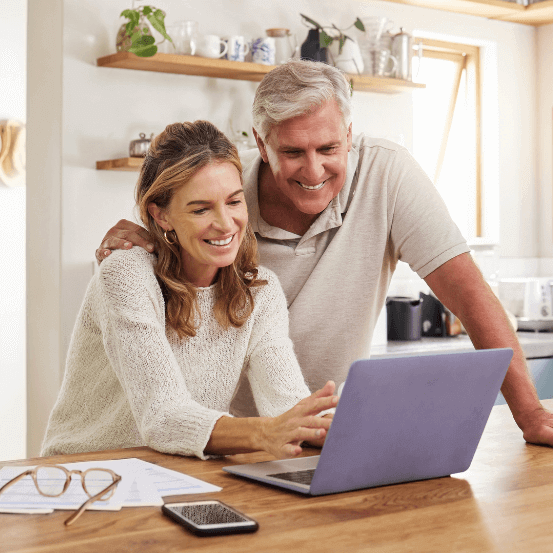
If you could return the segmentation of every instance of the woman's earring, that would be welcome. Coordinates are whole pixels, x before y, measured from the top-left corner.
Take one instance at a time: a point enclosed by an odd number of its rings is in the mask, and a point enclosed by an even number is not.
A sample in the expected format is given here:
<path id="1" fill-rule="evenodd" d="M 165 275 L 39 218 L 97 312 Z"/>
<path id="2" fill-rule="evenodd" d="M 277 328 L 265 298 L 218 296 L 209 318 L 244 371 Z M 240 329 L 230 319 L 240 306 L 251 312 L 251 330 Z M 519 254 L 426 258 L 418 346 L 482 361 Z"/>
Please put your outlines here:
<path id="1" fill-rule="evenodd" d="M 173 245 L 177 244 L 178 240 L 177 239 L 176 232 L 174 241 L 171 241 L 168 237 L 168 232 L 175 232 L 173 231 L 164 231 L 164 238 L 168 245 Z"/>

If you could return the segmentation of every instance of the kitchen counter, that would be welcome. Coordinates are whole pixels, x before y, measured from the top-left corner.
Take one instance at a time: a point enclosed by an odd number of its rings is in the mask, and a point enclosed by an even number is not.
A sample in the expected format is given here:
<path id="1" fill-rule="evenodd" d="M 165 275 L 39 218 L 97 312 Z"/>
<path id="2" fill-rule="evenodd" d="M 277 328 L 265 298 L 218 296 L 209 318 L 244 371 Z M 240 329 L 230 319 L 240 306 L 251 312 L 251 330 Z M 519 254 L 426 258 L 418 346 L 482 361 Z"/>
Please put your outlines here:
<path id="1" fill-rule="evenodd" d="M 418 341 L 390 341 L 385 345 L 379 345 L 371 348 L 371 358 L 382 358 L 403 355 L 421 355 L 430 353 L 470 351 L 474 349 L 469 337 L 465 333 L 457 336 L 441 338 L 423 338 Z M 553 332 L 528 332 L 518 331 L 517 336 L 527 359 L 533 359 L 553 357 Z"/>
<path id="2" fill-rule="evenodd" d="M 224 465 L 267 461 L 271 455 L 261 452 L 221 457 L 205 461 L 188 457 L 164 454 L 145 447 L 1 462 L 0 466 L 34 466 L 38 463 L 59 464 L 81 461 L 93 462 L 99 466 L 106 460 L 132 457 L 192 476 L 222 488 L 218 493 L 204 494 L 202 498 L 219 499 L 256 519 L 260 527 L 256 533 L 204 538 L 195 536 L 162 514 L 160 507 L 127 507 L 117 511 L 87 511 L 71 528 L 63 525 L 68 511 L 58 510 L 48 515 L 0 514 L 2 551 L 17 553 L 87 553 L 101 551 L 116 553 L 160 551 L 218 553 L 317 551 L 321 553 L 343 551 L 379 553 L 402 551 L 485 553 L 532 553 L 551 550 L 553 509 L 553 448 L 526 444 L 507 407 L 499 406 L 493 408 L 470 468 L 463 473 L 449 477 L 397 484 L 322 496 L 305 496 L 272 486 L 247 481 L 222 471 Z M 189 496 L 165 496 L 166 503 L 187 499 Z M 304 448 L 302 456 L 320 453 L 314 449 Z M 553 399 L 544 404 L 552 410 Z"/>

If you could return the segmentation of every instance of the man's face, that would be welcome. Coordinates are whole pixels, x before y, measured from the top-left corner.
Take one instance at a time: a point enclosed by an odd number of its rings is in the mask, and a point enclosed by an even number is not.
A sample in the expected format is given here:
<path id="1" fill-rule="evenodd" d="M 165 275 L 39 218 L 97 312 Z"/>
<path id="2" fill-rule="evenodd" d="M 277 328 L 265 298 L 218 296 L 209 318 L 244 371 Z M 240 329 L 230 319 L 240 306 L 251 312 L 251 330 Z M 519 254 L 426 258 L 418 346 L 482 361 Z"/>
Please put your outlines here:
<path id="1" fill-rule="evenodd" d="M 268 162 L 275 180 L 277 192 L 282 202 L 294 207 L 302 213 L 315 215 L 321 213 L 340 191 L 345 183 L 348 154 L 352 144 L 351 125 L 348 130 L 344 128 L 341 112 L 335 100 L 325 102 L 320 108 L 312 112 L 284 121 L 271 130 L 265 142 L 257 138 L 263 161 Z"/>

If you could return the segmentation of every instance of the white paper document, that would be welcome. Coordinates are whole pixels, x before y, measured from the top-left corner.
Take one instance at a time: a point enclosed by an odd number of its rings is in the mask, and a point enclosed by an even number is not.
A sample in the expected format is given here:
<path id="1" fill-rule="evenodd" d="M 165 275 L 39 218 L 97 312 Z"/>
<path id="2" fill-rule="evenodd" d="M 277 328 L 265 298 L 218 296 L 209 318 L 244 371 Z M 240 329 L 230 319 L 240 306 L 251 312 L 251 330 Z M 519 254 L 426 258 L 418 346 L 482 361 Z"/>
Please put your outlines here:
<path id="1" fill-rule="evenodd" d="M 84 471 L 90 468 L 108 468 L 122 477 L 112 497 L 105 501 L 97 501 L 86 508 L 92 510 L 105 510 L 116 511 L 124 507 L 151 506 L 159 506 L 163 504 L 162 496 L 221 491 L 220 487 L 214 486 L 185 474 L 134 458 L 125 459 L 70 463 L 62 465 L 69 470 L 79 470 Z M 77 510 L 88 498 L 77 475 L 72 475 L 70 486 L 64 494 L 56 498 L 42 496 L 37 490 L 31 476 L 25 477 L 0 495 L 0 513 L 29 513 L 33 514 L 48 513 L 55 509 Z M 0 487 L 16 476 L 33 467 L 14 467 L 8 466 L 0 469 Z"/>
<path id="2" fill-rule="evenodd" d="M 144 470 L 148 477 L 155 485 L 160 496 L 164 496 L 188 494 L 216 492 L 221 491 L 222 488 L 205 482 L 188 475 L 150 463 L 137 459 L 127 459 L 126 461 L 132 461 L 137 468 L 140 467 Z"/>

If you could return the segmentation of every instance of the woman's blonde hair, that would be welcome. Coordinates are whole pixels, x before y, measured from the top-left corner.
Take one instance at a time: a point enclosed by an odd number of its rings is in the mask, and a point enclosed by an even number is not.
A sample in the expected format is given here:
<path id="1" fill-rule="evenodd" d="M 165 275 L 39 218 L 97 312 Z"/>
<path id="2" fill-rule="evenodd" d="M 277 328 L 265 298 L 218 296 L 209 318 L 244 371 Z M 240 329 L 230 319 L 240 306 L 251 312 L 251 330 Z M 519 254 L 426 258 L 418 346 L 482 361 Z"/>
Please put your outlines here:
<path id="1" fill-rule="evenodd" d="M 203 168 L 212 163 L 228 162 L 236 166 L 242 181 L 242 168 L 237 149 L 221 131 L 207 121 L 169 124 L 152 142 L 141 171 L 136 187 L 136 202 L 140 212 L 140 216 L 155 245 L 158 257 L 154 270 L 163 292 L 166 306 L 166 322 L 176 331 L 180 338 L 187 336 L 195 336 L 199 321 L 196 300 L 196 287 L 185 278 L 179 243 L 174 232 L 169 233 L 171 244 L 164 238 L 164 229 L 160 227 L 148 211 L 148 205 L 153 202 L 161 209 L 167 209 L 176 191 Z M 223 327 L 234 326 L 241 327 L 252 312 L 254 305 L 251 288 L 267 283 L 258 279 L 258 259 L 256 239 L 248 222 L 244 237 L 233 265 L 220 268 L 216 285 L 215 317 Z"/>

